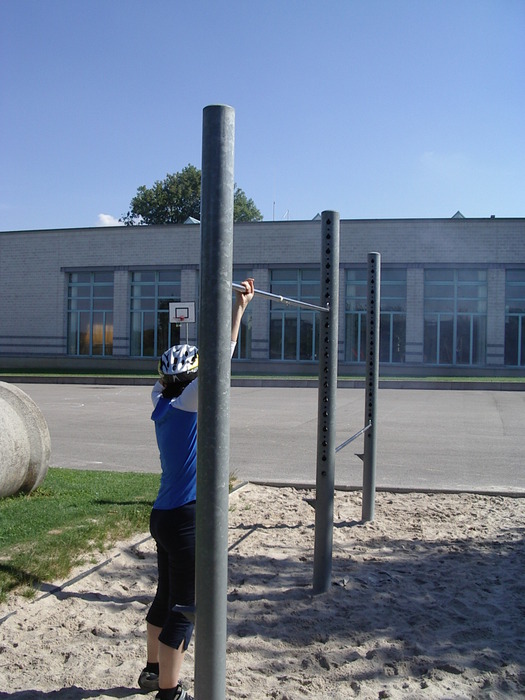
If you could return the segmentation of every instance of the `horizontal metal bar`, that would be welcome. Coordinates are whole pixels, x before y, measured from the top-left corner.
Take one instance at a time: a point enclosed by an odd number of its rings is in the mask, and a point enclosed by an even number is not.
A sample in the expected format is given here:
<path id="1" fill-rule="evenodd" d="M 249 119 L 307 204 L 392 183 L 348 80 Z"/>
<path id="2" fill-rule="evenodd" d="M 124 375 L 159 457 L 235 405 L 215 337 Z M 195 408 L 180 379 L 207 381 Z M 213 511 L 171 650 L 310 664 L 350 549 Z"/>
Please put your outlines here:
<path id="1" fill-rule="evenodd" d="M 357 432 L 336 448 L 335 452 L 337 453 L 338 452 L 349 444 L 362 434 L 371 428 L 372 424 L 371 422 L 367 423 L 369 424 Z"/>
<path id="2" fill-rule="evenodd" d="M 275 301 L 289 305 L 293 305 L 317 311 L 328 312 L 330 308 L 315 305 L 310 303 L 268 292 L 256 289 L 254 291 L 256 295 L 268 298 Z M 232 283 L 232 289 L 239 291 L 245 291 L 244 287 L 240 284 L 236 283 Z"/>

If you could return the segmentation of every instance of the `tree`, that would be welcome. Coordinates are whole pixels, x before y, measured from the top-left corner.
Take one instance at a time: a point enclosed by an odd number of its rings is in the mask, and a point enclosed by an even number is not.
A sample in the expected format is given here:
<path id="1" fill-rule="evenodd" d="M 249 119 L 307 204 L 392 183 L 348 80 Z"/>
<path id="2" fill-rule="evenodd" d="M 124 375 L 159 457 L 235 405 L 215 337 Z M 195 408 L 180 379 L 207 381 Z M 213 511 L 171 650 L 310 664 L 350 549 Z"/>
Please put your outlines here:
<path id="1" fill-rule="evenodd" d="M 261 213 L 256 206 L 253 199 L 247 197 L 243 190 L 235 185 L 234 194 L 234 222 L 245 222 L 262 221 L 263 217 Z"/>
<path id="2" fill-rule="evenodd" d="M 135 196 L 131 201 L 129 211 L 119 220 L 128 226 L 176 223 L 183 223 L 190 217 L 200 220 L 201 175 L 201 171 L 194 166 L 190 164 L 176 174 L 168 174 L 164 180 L 155 182 L 151 189 L 144 186 L 139 187 Z M 234 220 L 239 222 L 256 221 L 261 221 L 263 217 L 252 199 L 247 198 L 243 190 L 235 185 L 234 194 Z"/>

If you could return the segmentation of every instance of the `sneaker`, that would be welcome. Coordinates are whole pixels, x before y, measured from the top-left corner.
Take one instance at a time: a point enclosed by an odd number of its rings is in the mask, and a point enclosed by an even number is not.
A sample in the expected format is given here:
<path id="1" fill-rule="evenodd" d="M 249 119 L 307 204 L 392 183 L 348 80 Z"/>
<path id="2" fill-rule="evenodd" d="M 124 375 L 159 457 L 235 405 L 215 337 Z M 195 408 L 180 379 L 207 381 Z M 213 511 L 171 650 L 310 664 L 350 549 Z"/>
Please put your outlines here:
<path id="1" fill-rule="evenodd" d="M 190 695 L 183 687 L 179 682 L 176 688 L 171 689 L 167 691 L 167 695 L 165 691 L 159 691 L 156 696 L 156 700 L 194 700 L 193 696 Z"/>
<path id="2" fill-rule="evenodd" d="M 159 676 L 155 673 L 144 669 L 140 674 L 138 681 L 138 684 L 141 689 L 148 692 L 158 691 L 159 687 Z"/>

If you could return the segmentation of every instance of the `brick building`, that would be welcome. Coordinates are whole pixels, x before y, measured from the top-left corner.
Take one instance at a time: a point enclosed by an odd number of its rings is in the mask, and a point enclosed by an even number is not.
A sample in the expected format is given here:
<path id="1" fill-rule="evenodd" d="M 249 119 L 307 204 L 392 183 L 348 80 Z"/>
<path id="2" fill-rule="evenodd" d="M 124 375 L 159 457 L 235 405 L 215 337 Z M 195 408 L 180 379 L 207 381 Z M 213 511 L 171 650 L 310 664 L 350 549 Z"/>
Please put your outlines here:
<path id="1" fill-rule="evenodd" d="M 354 375 L 363 373 L 367 252 L 381 253 L 381 374 L 522 374 L 525 363 L 525 219 L 467 219 L 457 215 L 450 219 L 342 220 L 340 232 L 339 374 Z M 198 323 L 179 326 L 169 323 L 169 302 L 198 302 L 200 247 L 198 224 L 139 227 L 122 227 L 0 232 L 0 368 L 152 369 L 159 354 L 169 345 L 178 342 L 198 343 Z M 257 288 L 319 304 L 320 220 L 236 224 L 234 230 L 234 280 L 254 275 Z M 243 325 L 233 372 L 261 373 L 316 374 L 317 313 L 257 298 L 250 306 Z"/>

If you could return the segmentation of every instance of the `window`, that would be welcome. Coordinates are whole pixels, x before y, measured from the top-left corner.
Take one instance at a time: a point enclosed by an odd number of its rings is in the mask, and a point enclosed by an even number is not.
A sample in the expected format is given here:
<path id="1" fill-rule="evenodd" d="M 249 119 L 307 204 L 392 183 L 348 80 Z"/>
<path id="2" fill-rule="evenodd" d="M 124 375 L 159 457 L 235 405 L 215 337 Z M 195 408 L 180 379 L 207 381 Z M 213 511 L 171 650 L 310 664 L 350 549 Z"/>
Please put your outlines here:
<path id="1" fill-rule="evenodd" d="M 246 309 L 242 319 L 236 348 L 234 354 L 234 359 L 251 359 L 252 333 L 252 305 L 250 304 Z M 233 281 L 239 283 L 248 278 L 253 276 L 252 271 L 245 268 L 234 268 Z"/>
<path id="2" fill-rule="evenodd" d="M 486 270 L 472 269 L 426 269 L 425 274 L 424 313 L 424 362 L 432 364 L 465 365 L 479 365 L 485 363 L 487 296 L 487 277 Z"/>
<path id="3" fill-rule="evenodd" d="M 525 270 L 510 269 L 506 271 L 505 320 L 505 365 L 516 366 L 525 366 Z"/>
<path id="4" fill-rule="evenodd" d="M 73 355 L 91 356 L 112 355 L 113 351 L 113 272 L 71 272 L 68 277 L 68 354 Z"/>
<path id="5" fill-rule="evenodd" d="M 386 363 L 401 363 L 405 361 L 406 332 L 406 269 L 388 269 L 381 270 L 380 331 L 380 361 Z M 367 269 L 347 269 L 345 296 L 345 361 L 350 362 L 364 362 L 366 358 L 366 328 L 368 276 Z"/>
<path id="6" fill-rule="evenodd" d="M 159 356 L 167 349 L 173 345 L 180 343 L 180 325 L 169 323 L 169 302 L 181 302 L 181 283 L 179 270 L 148 271 L 133 271 L 131 282 L 131 343 L 130 352 L 132 356 L 149 357 Z"/>
<path id="7" fill-rule="evenodd" d="M 317 359 L 318 313 L 278 302 L 271 301 L 270 312 L 270 359 L 302 361 L 311 361 Z M 305 269 L 281 269 L 271 271 L 271 293 L 300 300 L 319 305 L 320 301 L 320 277 L 319 270 Z"/>

